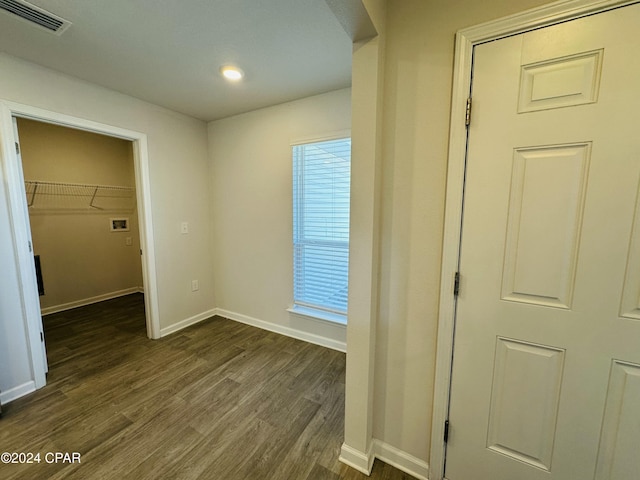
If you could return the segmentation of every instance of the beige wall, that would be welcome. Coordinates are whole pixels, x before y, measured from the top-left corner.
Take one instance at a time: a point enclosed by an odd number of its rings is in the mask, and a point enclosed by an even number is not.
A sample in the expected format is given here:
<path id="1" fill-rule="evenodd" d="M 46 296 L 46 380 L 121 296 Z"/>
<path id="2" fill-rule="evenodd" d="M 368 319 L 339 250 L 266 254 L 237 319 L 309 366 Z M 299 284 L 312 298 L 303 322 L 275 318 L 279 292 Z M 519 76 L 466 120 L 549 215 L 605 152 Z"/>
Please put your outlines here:
<path id="1" fill-rule="evenodd" d="M 211 165 L 212 191 L 214 279 L 217 307 L 235 316 L 242 316 L 344 343 L 346 339 L 345 327 L 319 321 L 311 320 L 285 311 L 293 304 L 292 195 L 292 168 L 291 143 L 303 140 L 309 141 L 349 129 L 351 124 L 349 88 L 216 121 L 209 123 L 209 152 Z"/>
<path id="2" fill-rule="evenodd" d="M 29 210 L 34 254 L 40 255 L 46 295 L 40 297 L 41 308 L 46 312 L 71 304 L 142 287 L 142 272 L 135 191 L 130 201 L 122 204 L 132 207 L 114 212 L 88 209 L 81 213 L 69 208 L 56 208 L 56 197 L 40 197 Z M 24 180 L 135 187 L 132 143 L 125 140 L 24 119 L 18 119 Z M 111 232 L 109 219 L 114 217 L 129 218 L 130 231 Z M 131 238 L 131 244 L 127 246 L 126 238 Z M 91 198 L 84 198 L 87 206 Z"/>
<path id="3" fill-rule="evenodd" d="M 491 0 L 480 2 L 473 0 L 404 0 L 388 2 L 384 118 L 383 192 L 380 300 L 376 346 L 374 419 L 374 437 L 427 462 L 429 457 L 438 304 L 450 106 L 451 98 L 455 31 L 547 3 L 543 0 Z"/>

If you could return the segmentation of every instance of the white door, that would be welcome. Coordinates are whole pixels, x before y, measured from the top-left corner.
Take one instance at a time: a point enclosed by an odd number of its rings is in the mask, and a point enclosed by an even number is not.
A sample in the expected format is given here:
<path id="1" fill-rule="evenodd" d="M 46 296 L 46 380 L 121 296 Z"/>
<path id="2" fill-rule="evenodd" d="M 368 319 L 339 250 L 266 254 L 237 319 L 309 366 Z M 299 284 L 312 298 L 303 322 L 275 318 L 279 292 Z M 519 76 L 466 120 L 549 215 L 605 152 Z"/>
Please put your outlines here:
<path id="1" fill-rule="evenodd" d="M 461 286 L 457 309 L 445 478 L 452 480 L 639 480 L 640 472 L 640 5 L 635 5 L 480 45 L 475 48 L 472 91 L 473 115 L 469 136 L 460 260 Z"/>
<path id="2" fill-rule="evenodd" d="M 32 362 L 32 366 L 36 380 L 37 388 L 44 386 L 44 377 L 43 373 L 48 372 L 48 365 L 46 349 L 44 337 L 44 331 L 39 301 L 37 295 L 38 289 L 32 287 L 33 296 L 25 294 L 25 297 L 34 298 L 35 300 L 34 304 L 25 307 L 27 314 L 27 321 L 32 325 L 32 329 L 40 334 L 39 348 L 31 352 Z M 35 268 L 33 265 L 33 258 L 30 258 L 27 274 L 23 280 L 24 283 L 30 283 L 34 285 L 36 281 Z M 17 157 L 17 165 L 21 182 L 25 182 L 22 167 L 21 151 L 19 147 L 16 149 Z M 13 132 L 16 145 L 20 145 L 19 138 L 18 124 L 16 117 L 12 117 Z M 26 224 L 30 251 L 33 251 L 33 246 L 31 231 L 29 221 Z M 23 200 L 22 204 L 25 210 L 25 218 L 29 218 L 27 203 Z M 40 373 L 40 366 L 44 367 L 44 372 Z M 35 342 L 31 342 L 32 349 Z"/>

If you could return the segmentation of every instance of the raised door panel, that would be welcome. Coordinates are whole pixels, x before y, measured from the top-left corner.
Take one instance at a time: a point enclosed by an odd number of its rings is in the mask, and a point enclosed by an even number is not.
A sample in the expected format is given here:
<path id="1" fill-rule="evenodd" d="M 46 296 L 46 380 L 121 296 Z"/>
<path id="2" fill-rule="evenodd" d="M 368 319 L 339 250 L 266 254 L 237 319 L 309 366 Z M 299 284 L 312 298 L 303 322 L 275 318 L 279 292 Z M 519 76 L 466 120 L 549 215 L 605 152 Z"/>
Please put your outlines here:
<path id="1" fill-rule="evenodd" d="M 497 337 L 493 382 L 487 441 L 487 448 L 496 452 L 548 471 L 551 467 L 557 413 L 564 361 L 564 349 L 533 344 L 516 340 Z"/>
<path id="2" fill-rule="evenodd" d="M 640 321 L 640 188 L 639 190 L 636 202 L 635 215 L 627 258 L 627 264 L 622 295 L 619 316 Z"/>
<path id="3" fill-rule="evenodd" d="M 640 456 L 638 448 L 640 444 L 640 365 L 614 360 L 612 364 L 598 457 L 595 480 L 632 479 L 640 479 Z"/>
<path id="4" fill-rule="evenodd" d="M 502 286 L 502 299 L 511 301 L 563 308 L 571 308 L 577 256 L 590 154 L 590 143 L 517 149 L 514 153 L 512 178 L 507 229 L 506 247 Z"/>
<path id="5" fill-rule="evenodd" d="M 541 110 L 593 103 L 597 101 L 599 89 L 603 50 L 592 51 L 544 61 L 522 66 L 518 112 L 523 113 Z"/>

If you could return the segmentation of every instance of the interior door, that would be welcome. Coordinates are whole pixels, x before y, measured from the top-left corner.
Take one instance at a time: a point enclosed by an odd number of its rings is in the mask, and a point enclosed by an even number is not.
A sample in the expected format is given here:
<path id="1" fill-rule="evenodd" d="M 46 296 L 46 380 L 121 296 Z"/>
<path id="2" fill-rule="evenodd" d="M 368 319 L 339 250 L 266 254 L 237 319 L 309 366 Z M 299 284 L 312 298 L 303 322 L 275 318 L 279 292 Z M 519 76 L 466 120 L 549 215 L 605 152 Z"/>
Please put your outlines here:
<path id="1" fill-rule="evenodd" d="M 579 479 L 636 480 L 640 478 L 640 117 L 640 5 L 634 5 L 476 46 L 474 51 L 473 114 L 469 136 L 460 258 L 461 289 L 458 297 L 445 475 L 450 480 L 570 480 Z"/>
<path id="2" fill-rule="evenodd" d="M 32 358 L 33 365 L 43 365 L 45 374 L 48 370 L 48 365 L 45 341 L 44 338 L 44 331 L 39 301 L 37 296 L 31 297 L 27 297 L 36 304 L 30 306 L 29 318 L 27 321 L 33 322 L 35 331 L 40 332 L 40 347 L 38 352 L 32 352 L 32 357 L 35 355 L 42 355 L 41 363 Z M 12 121 L 15 144 L 20 145 L 19 136 L 18 125 L 16 117 L 12 117 Z M 21 181 L 24 182 L 24 176 L 22 170 L 21 150 L 17 147 L 17 164 Z M 30 249 L 33 252 L 33 244 L 29 222 L 27 222 L 28 234 Z M 36 277 L 34 264 L 34 269 L 25 281 L 34 283 Z M 27 209 L 26 198 L 23 204 L 26 211 Z M 27 210 L 24 218 L 29 218 Z M 33 293 L 37 294 L 38 289 L 36 288 Z"/>

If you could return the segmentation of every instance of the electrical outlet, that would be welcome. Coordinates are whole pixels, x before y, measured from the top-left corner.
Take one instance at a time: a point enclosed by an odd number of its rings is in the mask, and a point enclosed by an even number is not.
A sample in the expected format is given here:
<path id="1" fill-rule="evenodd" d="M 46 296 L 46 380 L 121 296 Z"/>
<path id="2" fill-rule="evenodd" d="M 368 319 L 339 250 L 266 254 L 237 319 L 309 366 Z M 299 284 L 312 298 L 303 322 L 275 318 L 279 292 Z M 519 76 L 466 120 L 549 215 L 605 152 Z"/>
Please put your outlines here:
<path id="1" fill-rule="evenodd" d="M 198 280 L 192 280 L 191 284 L 192 288 L 193 293 L 194 292 L 199 290 L 199 284 Z"/>
<path id="2" fill-rule="evenodd" d="M 181 233 L 184 234 L 188 234 L 189 232 L 189 227 L 188 222 L 182 222 L 181 225 Z"/>
<path id="3" fill-rule="evenodd" d="M 132 237 L 126 237 L 125 241 L 125 245 L 128 246 L 132 246 Z"/>

